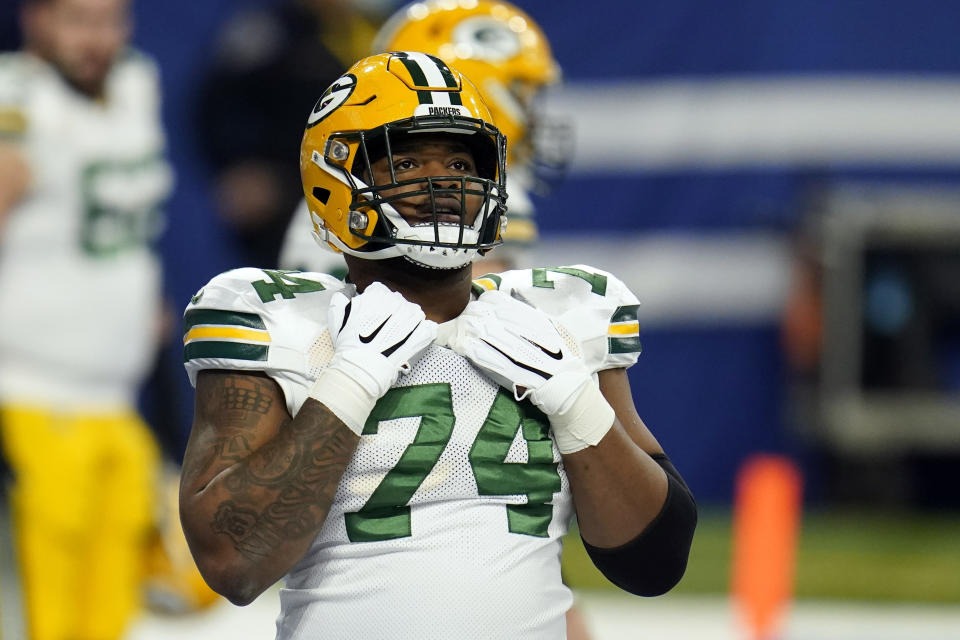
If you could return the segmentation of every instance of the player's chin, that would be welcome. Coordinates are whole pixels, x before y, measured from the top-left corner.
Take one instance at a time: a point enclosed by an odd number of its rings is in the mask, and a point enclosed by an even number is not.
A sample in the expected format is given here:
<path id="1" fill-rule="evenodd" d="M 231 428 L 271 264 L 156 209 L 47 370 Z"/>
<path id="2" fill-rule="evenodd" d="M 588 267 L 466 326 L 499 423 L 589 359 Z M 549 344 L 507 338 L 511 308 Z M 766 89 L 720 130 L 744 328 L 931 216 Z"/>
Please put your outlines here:
<path id="1" fill-rule="evenodd" d="M 84 94 L 92 96 L 99 96 L 103 91 L 109 70 L 109 67 L 103 67 L 99 65 L 90 63 L 78 65 L 65 73 L 73 86 Z"/>

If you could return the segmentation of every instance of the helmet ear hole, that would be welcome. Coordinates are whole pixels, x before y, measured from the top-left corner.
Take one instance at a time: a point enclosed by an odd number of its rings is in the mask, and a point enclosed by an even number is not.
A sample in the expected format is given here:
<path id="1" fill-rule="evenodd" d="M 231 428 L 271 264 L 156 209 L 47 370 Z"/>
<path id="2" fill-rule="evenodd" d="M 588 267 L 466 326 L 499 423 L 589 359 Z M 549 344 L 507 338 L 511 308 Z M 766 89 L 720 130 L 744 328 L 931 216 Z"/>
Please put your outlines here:
<path id="1" fill-rule="evenodd" d="M 331 194 L 330 190 L 319 186 L 315 186 L 312 190 L 312 196 L 325 205 L 327 204 Z"/>
<path id="2" fill-rule="evenodd" d="M 387 156 L 383 132 L 375 130 L 364 132 L 361 143 L 356 155 L 351 172 L 353 176 L 362 181 L 371 184 L 373 183 L 372 175 L 368 175 L 368 168 L 372 171 L 372 166 L 378 161 Z"/>

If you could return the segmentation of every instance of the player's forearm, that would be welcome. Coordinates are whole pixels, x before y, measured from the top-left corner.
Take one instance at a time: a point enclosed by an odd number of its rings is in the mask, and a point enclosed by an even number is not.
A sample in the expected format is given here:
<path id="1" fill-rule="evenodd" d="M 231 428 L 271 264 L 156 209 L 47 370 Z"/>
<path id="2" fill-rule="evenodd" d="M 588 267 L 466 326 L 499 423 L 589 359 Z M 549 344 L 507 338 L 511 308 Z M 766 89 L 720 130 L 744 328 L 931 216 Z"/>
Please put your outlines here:
<path id="1" fill-rule="evenodd" d="M 661 595 L 674 587 L 684 575 L 697 520 L 697 509 L 691 491 L 664 453 L 646 454 L 641 448 L 639 459 L 619 455 L 617 449 L 629 450 L 630 437 L 616 425 L 598 446 L 564 457 L 570 478 L 584 546 L 597 569 L 614 584 L 631 593 L 643 596 Z M 650 468 L 651 463 L 660 473 Z"/>
<path id="2" fill-rule="evenodd" d="M 245 457 L 230 463 L 236 456 L 224 445 L 212 447 L 218 460 L 204 462 L 212 470 L 196 475 L 181 488 L 181 517 L 187 538 L 202 574 L 212 588 L 237 604 L 247 604 L 284 575 L 304 554 L 323 524 L 341 478 L 359 439 L 319 402 L 308 399 L 293 420 L 281 426 L 275 435 Z M 185 479 L 196 466 L 192 460 L 184 459 Z"/>
<path id="3" fill-rule="evenodd" d="M 598 547 L 616 547 L 631 540 L 643 532 L 663 507 L 667 493 L 667 478 L 662 468 L 645 452 L 630 439 L 619 424 L 615 424 L 597 445 L 564 456 L 564 466 L 571 485 L 580 533 L 584 540 Z"/>

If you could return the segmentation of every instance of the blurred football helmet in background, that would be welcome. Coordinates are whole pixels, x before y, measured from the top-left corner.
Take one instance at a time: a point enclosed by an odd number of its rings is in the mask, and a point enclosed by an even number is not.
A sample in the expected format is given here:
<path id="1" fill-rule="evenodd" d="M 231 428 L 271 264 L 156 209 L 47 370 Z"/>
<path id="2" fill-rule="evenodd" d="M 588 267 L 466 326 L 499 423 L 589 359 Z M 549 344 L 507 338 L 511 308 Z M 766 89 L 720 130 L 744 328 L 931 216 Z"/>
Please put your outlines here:
<path id="1" fill-rule="evenodd" d="M 490 108 L 494 123 L 507 138 L 510 176 L 510 224 L 503 241 L 516 246 L 528 245 L 537 239 L 538 233 L 528 192 L 546 195 L 564 176 L 573 153 L 573 134 L 569 123 L 559 118 L 546 116 L 541 98 L 544 90 L 560 81 L 561 71 L 543 31 L 531 16 L 508 2 L 484 0 L 426 0 L 409 4 L 395 12 L 383 25 L 373 43 L 375 52 L 412 49 L 436 56 L 455 67 L 477 86 Z"/>
<path id="2" fill-rule="evenodd" d="M 542 89 L 559 81 L 561 73 L 544 33 L 530 16 L 510 3 L 485 0 L 432 0 L 413 3 L 400 9 L 386 21 L 373 43 L 374 51 L 415 50 L 437 56 L 456 68 L 476 84 L 489 105 L 494 122 L 509 142 L 509 162 L 531 162 L 535 154 L 533 130 L 536 126 L 535 98 Z"/>

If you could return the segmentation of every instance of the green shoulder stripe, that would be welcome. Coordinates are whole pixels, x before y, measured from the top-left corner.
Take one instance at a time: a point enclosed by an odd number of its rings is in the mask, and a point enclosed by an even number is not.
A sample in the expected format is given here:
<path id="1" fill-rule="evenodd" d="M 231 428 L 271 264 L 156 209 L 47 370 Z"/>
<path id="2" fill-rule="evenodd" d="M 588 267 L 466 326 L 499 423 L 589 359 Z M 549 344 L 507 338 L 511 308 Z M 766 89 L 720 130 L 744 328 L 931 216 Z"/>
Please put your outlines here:
<path id="1" fill-rule="evenodd" d="M 220 325 L 237 326 L 262 330 L 266 328 L 259 314 L 239 312 L 204 309 L 193 309 L 186 312 L 184 319 L 184 334 L 188 333 L 193 327 L 200 325 Z"/>
<path id="2" fill-rule="evenodd" d="M 472 293 L 477 297 L 490 290 L 499 290 L 503 279 L 498 275 L 490 273 L 474 279 L 471 286 Z"/>
<path id="3" fill-rule="evenodd" d="M 619 306 L 611 316 L 608 332 L 608 352 L 612 354 L 633 353 L 641 353 L 642 347 L 639 337 L 638 304 Z"/>
<path id="4" fill-rule="evenodd" d="M 634 337 L 630 338 L 608 338 L 608 350 L 610 354 L 633 353 L 640 353 L 642 350 L 642 344 L 638 337 Z"/>
<path id="5" fill-rule="evenodd" d="M 634 304 L 632 305 L 626 305 L 618 307 L 611 316 L 610 323 L 638 323 L 638 314 L 639 304 Z"/>
<path id="6" fill-rule="evenodd" d="M 222 358 L 240 360 L 263 361 L 267 360 L 269 348 L 267 345 L 220 341 L 200 341 L 187 344 L 184 349 L 184 362 L 194 359 L 203 358 Z"/>

